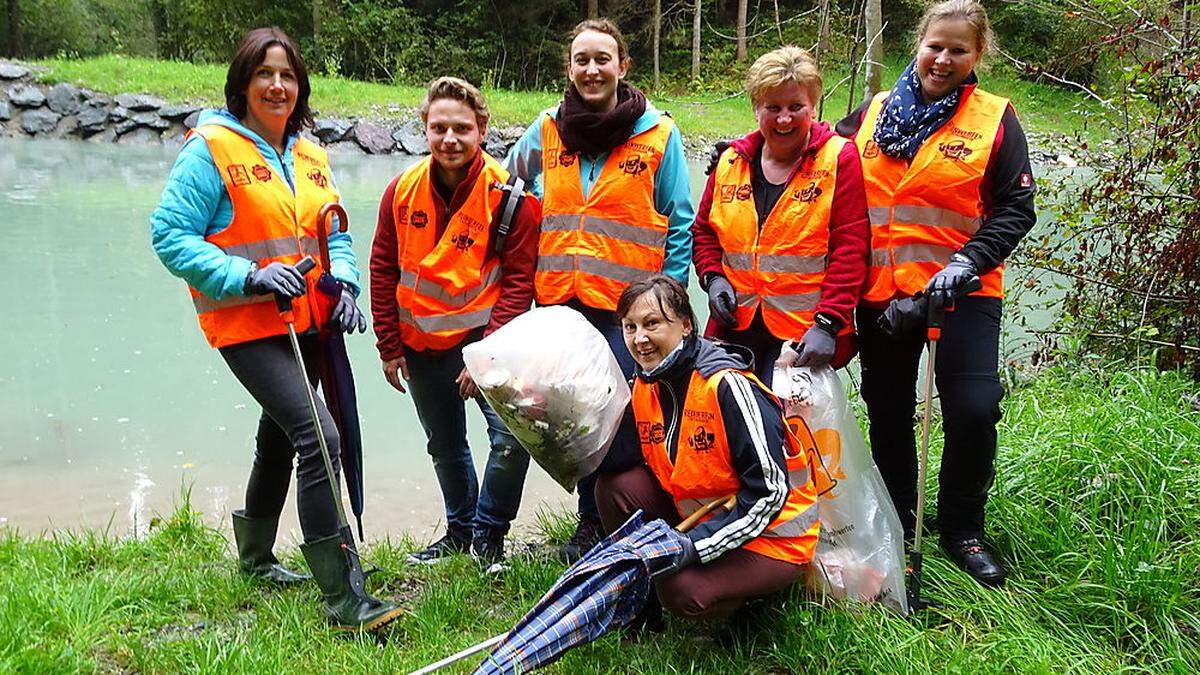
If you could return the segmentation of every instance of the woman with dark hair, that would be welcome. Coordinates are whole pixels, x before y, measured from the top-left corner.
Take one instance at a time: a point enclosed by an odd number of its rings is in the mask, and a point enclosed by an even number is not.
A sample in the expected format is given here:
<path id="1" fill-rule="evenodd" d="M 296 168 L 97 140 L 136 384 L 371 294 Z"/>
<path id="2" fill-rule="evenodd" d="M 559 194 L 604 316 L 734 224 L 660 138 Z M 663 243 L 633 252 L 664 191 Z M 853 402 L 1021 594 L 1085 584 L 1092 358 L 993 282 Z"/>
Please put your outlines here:
<path id="1" fill-rule="evenodd" d="M 579 311 L 605 336 L 626 377 L 631 376 L 634 365 L 622 343 L 621 332 L 611 313 L 624 286 L 661 272 L 686 285 L 692 245 L 690 228 L 693 218 L 687 164 L 679 129 L 668 116 L 654 107 L 642 92 L 624 80 L 631 64 L 628 47 L 619 27 L 607 18 L 585 20 L 572 29 L 566 67 L 569 83 L 560 104 L 542 112 L 510 151 L 504 168 L 526 180 L 544 203 L 535 285 L 536 302 L 541 306 L 565 304 Z M 589 476 L 579 483 L 579 527 L 559 553 L 566 562 L 576 560 L 599 539 L 600 525 L 593 494 L 594 478 Z M 637 454 L 637 445 L 630 428 L 619 433 L 608 454 L 614 459 Z"/>
<path id="2" fill-rule="evenodd" d="M 674 525 L 709 502 L 737 495 L 733 508 L 702 521 L 686 533 L 675 532 L 683 551 L 654 576 L 659 601 L 674 614 L 696 618 L 726 616 L 748 598 L 778 591 L 797 581 L 814 554 L 819 531 L 818 508 L 808 452 L 788 429 L 779 402 L 751 371 L 751 355 L 746 347 L 716 342 L 697 336 L 695 318 L 684 287 L 672 279 L 659 275 L 630 285 L 621 295 L 616 309 L 627 348 L 637 364 L 631 404 L 644 463 L 620 473 L 600 475 L 595 491 L 605 531 L 613 531 L 636 510 Z M 659 622 L 660 605 L 652 603 L 642 618 L 650 628 Z"/>
<path id="3" fill-rule="evenodd" d="M 296 463 L 298 512 L 305 543 L 300 547 L 325 596 L 329 618 L 340 628 L 370 630 L 396 617 L 400 609 L 373 598 L 351 585 L 349 564 L 343 551 L 318 433 L 322 433 L 337 471 L 339 437 L 333 420 L 320 398 L 316 398 L 321 428 L 315 429 L 307 400 L 319 371 L 316 332 L 321 322 L 343 332 L 366 331 L 366 320 L 356 305 L 359 276 L 349 234 L 334 232 L 329 236 L 330 273 L 343 284 L 343 294 L 332 310 L 317 304 L 319 268 L 304 276 L 294 267 L 304 256 L 317 253 L 317 214 L 323 204 L 340 200 L 324 149 L 298 135 L 301 128 L 310 124 L 308 75 L 294 41 L 275 27 L 251 30 L 239 43 L 225 81 L 226 109 L 204 111 L 182 147 L 151 220 L 152 245 L 168 271 L 187 282 L 204 336 L 263 410 L 258 428 L 254 461 L 247 484 L 244 509 L 233 512 L 233 526 L 242 572 L 278 584 L 294 584 L 311 578 L 284 568 L 273 553 L 278 523 Z M 303 382 L 273 298 L 277 295 L 300 298 L 294 305 L 295 325 L 311 382 Z"/>

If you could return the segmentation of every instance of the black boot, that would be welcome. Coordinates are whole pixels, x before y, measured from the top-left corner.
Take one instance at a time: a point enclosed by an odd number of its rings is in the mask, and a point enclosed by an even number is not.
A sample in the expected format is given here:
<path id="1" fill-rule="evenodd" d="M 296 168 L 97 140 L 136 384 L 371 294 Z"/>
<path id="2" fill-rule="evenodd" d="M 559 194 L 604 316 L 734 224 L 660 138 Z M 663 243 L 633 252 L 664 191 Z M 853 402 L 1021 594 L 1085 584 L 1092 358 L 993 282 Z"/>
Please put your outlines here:
<path id="1" fill-rule="evenodd" d="M 475 558 L 486 573 L 493 574 L 507 570 L 508 566 L 504 559 L 504 532 L 498 529 L 487 529 L 476 531 L 471 544 L 470 553 Z"/>
<path id="2" fill-rule="evenodd" d="M 604 537 L 603 527 L 599 519 L 595 518 L 582 517 L 575 531 L 566 543 L 558 548 L 558 556 L 565 564 L 572 564 L 580 559 Z"/>
<path id="3" fill-rule="evenodd" d="M 301 545 L 301 550 L 323 594 L 326 606 L 326 615 L 338 630 L 371 631 L 398 617 L 404 611 L 393 603 L 379 600 L 366 593 L 365 579 L 356 555 L 343 547 L 344 539 L 340 533 L 317 541 Z"/>
<path id="4" fill-rule="evenodd" d="M 974 537 L 954 540 L 942 539 L 941 544 L 950 559 L 960 568 L 982 585 L 990 587 L 996 587 L 1003 584 L 1007 575 L 1005 570 L 985 546 L 980 538 Z"/>
<path id="5" fill-rule="evenodd" d="M 292 585 L 313 579 L 310 575 L 295 572 L 288 569 L 281 564 L 272 552 L 277 533 L 278 518 L 248 518 L 243 511 L 234 511 L 232 515 L 234 535 L 239 557 L 239 566 L 242 572 L 251 576 L 281 585 Z"/>

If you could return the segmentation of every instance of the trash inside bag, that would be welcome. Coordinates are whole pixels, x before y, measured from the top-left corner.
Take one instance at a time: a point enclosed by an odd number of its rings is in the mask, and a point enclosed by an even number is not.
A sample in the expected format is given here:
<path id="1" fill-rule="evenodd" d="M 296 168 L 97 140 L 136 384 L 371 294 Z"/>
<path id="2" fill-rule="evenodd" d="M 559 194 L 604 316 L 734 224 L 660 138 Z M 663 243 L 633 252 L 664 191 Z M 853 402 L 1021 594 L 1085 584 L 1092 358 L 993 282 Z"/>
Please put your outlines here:
<path id="1" fill-rule="evenodd" d="M 578 312 L 565 306 L 538 307 L 516 318 L 483 339 L 464 348 L 463 361 L 481 393 L 532 458 L 564 488 L 571 492 L 578 481 L 598 468 L 613 439 L 630 397 L 630 389 L 604 337 Z"/>
<path id="2" fill-rule="evenodd" d="M 902 527 L 883 480 L 868 451 L 837 374 L 828 367 L 814 368 L 791 366 L 795 352 L 785 346 L 784 353 L 776 364 L 773 379 L 773 390 L 782 400 L 788 425 L 806 447 L 815 446 L 834 485 L 818 498 L 821 527 L 820 537 L 808 581 L 813 589 L 840 599 L 847 598 L 862 602 L 877 601 L 903 614 L 908 613 L 904 574 Z"/>

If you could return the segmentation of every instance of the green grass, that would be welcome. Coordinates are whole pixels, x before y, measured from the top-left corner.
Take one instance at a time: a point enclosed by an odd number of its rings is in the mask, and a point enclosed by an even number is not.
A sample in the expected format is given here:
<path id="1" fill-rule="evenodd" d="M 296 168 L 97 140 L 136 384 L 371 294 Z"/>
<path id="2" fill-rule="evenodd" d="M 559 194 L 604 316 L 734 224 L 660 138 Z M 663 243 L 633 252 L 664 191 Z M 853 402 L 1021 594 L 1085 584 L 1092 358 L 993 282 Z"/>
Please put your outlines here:
<path id="1" fill-rule="evenodd" d="M 50 69 L 42 78 L 48 82 L 66 81 L 109 93 L 151 93 L 173 101 L 221 105 L 226 66 L 150 60 L 111 55 L 87 59 L 52 59 L 35 62 Z M 312 77 L 312 105 L 319 116 L 403 117 L 420 103 L 425 89 L 408 85 L 392 85 L 318 76 Z M 651 94 L 651 98 L 662 108 L 671 112 L 692 147 L 700 147 L 704 141 L 741 135 L 754 126 L 754 117 L 744 96 L 736 95 L 737 85 L 731 82 L 729 94 Z M 1073 91 L 1022 81 L 1007 70 L 998 68 L 983 75 L 988 90 L 1011 96 L 1027 127 L 1046 132 L 1072 133 L 1082 128 L 1083 118 L 1075 110 L 1094 110 L 1098 107 Z M 522 92 L 507 90 L 486 90 L 495 123 L 505 126 L 527 126 L 539 111 L 557 103 L 561 96 L 558 92 Z M 849 89 L 846 85 L 836 89 L 825 103 L 825 118 L 835 121 L 845 114 Z M 885 68 L 884 82 L 890 83 L 901 73 L 905 63 L 891 62 Z M 827 85 L 831 88 L 845 73 L 826 74 Z M 854 98 L 862 99 L 861 84 Z"/>
<path id="2" fill-rule="evenodd" d="M 933 552 L 927 554 L 926 593 L 942 605 L 910 620 L 875 609 L 823 603 L 799 589 L 762 605 L 736 628 L 672 619 L 667 632 L 630 644 L 613 635 L 570 653 L 549 672 L 645 673 L 882 672 L 1038 673 L 1195 672 L 1200 668 L 1200 473 L 1200 415 L 1186 398 L 1196 394 L 1196 384 L 1174 374 L 1080 367 L 1051 371 L 1006 400 L 996 488 L 989 506 L 989 534 L 1014 574 L 1003 590 L 983 590 Z M 525 554 L 500 577 L 486 577 L 465 557 L 433 569 L 407 566 L 402 555 L 417 544 L 404 538 L 373 545 L 368 557 L 387 571 L 371 578 L 377 596 L 397 598 L 409 611 L 380 637 L 337 637 L 323 625 L 316 588 L 273 591 L 236 575 L 231 545 L 190 508 L 185 495 L 182 506 L 141 540 L 119 539 L 109 534 L 60 532 L 43 539 L 0 529 L 0 672 L 407 672 L 507 629 L 552 583 L 563 567 L 548 554 Z M 556 539 L 569 532 L 569 516 L 547 513 L 538 518 Z M 730 640 L 721 646 L 712 637 L 721 632 Z M 302 564 L 294 550 L 287 561 Z"/>

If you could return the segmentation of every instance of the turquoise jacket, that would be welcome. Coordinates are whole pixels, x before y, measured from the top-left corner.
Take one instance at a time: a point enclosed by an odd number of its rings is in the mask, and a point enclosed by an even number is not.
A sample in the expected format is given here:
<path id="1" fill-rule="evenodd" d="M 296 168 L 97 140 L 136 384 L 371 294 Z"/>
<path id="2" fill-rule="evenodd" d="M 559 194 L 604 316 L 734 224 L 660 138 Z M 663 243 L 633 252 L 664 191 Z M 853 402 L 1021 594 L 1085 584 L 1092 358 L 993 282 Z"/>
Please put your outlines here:
<path id="1" fill-rule="evenodd" d="M 665 246 L 664 273 L 686 285 L 692 257 L 692 240 L 691 227 L 695 214 L 692 204 L 687 162 L 680 132 L 676 125 L 670 133 L 663 157 L 654 178 L 654 199 L 656 210 L 668 218 L 668 232 Z M 543 190 L 541 125 L 545 116 L 557 116 L 558 106 L 543 110 L 509 152 L 504 162 L 505 168 L 528 182 L 533 193 L 541 199 Z M 605 153 L 595 157 L 581 156 L 579 163 L 580 177 L 584 198 L 588 195 L 609 154 Z M 635 124 L 632 135 L 640 134 L 652 128 L 664 114 L 647 102 L 647 109 Z"/>
<path id="2" fill-rule="evenodd" d="M 211 298 L 219 300 L 244 294 L 244 284 L 251 267 L 251 260 L 225 253 L 221 248 L 205 239 L 229 226 L 233 216 L 232 203 L 206 143 L 202 137 L 193 134 L 180 150 L 158 203 L 150 218 L 152 246 L 159 258 L 171 273 Z M 295 192 L 292 151 L 297 136 L 289 136 L 282 158 L 275 149 L 226 110 L 208 110 L 201 113 L 197 125 L 214 124 L 224 126 L 254 140 L 260 152 L 273 169 L 285 178 Z M 332 274 L 350 286 L 357 296 L 359 289 L 359 274 L 350 234 L 333 229 L 329 241 Z"/>

